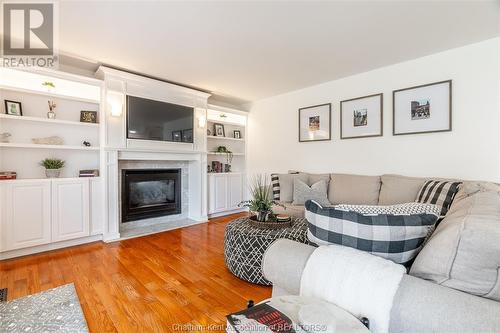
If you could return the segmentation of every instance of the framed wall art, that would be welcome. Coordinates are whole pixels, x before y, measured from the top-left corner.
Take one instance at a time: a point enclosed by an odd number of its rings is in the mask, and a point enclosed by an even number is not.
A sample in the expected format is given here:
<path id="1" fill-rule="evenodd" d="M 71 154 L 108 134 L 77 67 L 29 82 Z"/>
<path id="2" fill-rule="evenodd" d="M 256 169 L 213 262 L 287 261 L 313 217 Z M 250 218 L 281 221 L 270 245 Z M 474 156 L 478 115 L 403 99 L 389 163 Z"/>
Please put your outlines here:
<path id="1" fill-rule="evenodd" d="M 323 141 L 327 140 L 331 140 L 331 103 L 327 103 L 308 107 L 300 108 L 299 111 L 299 142 Z"/>
<path id="2" fill-rule="evenodd" d="M 341 139 L 359 138 L 381 136 L 383 135 L 383 93 L 371 95 L 340 101 L 340 131 Z"/>
<path id="3" fill-rule="evenodd" d="M 451 131 L 452 129 L 452 80 L 447 80 L 393 91 L 393 135 L 401 135 Z"/>

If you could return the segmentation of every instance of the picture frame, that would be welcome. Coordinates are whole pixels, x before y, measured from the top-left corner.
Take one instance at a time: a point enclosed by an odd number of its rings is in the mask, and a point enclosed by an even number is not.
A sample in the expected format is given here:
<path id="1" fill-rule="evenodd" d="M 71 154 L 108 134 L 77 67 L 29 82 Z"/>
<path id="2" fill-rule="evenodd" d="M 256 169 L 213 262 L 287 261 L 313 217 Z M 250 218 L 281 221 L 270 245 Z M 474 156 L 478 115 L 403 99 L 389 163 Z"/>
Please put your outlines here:
<path id="1" fill-rule="evenodd" d="M 181 141 L 184 142 L 189 143 L 193 143 L 193 129 L 186 129 L 181 131 Z"/>
<path id="2" fill-rule="evenodd" d="M 223 124 L 218 123 L 214 123 L 214 136 L 221 137 L 225 137 L 225 129 Z"/>
<path id="3" fill-rule="evenodd" d="M 182 131 L 180 130 L 178 131 L 172 131 L 172 141 L 175 142 L 181 142 L 182 140 Z"/>
<path id="4" fill-rule="evenodd" d="M 340 101 L 340 138 L 343 139 L 362 138 L 383 136 L 383 93 L 379 93 Z"/>
<path id="5" fill-rule="evenodd" d="M 235 139 L 239 139 L 243 138 L 241 136 L 241 131 L 239 130 L 234 130 L 233 132 L 233 136 Z"/>
<path id="6" fill-rule="evenodd" d="M 452 130 L 452 80 L 447 80 L 395 90 L 393 92 L 393 136 L 400 135 L 420 134 L 442 132 L 447 132 Z"/>
<path id="7" fill-rule="evenodd" d="M 5 108 L 5 114 L 10 115 L 18 116 L 22 116 L 22 106 L 21 102 L 8 100 L 4 100 Z"/>
<path id="8" fill-rule="evenodd" d="M 326 141 L 331 140 L 331 127 L 332 123 L 331 114 L 331 103 L 322 104 L 299 108 L 298 113 L 298 134 L 299 142 L 303 142 Z"/>
<path id="9" fill-rule="evenodd" d="M 91 111 L 83 110 L 81 111 L 80 112 L 80 122 L 89 123 L 97 123 L 97 111 Z"/>

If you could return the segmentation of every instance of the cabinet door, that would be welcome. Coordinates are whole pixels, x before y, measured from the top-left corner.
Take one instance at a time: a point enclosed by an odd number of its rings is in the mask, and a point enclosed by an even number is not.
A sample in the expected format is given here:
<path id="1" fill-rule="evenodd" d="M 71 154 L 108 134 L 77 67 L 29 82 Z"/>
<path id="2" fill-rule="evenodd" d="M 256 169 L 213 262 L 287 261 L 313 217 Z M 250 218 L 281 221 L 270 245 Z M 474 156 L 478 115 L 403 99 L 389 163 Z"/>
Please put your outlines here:
<path id="1" fill-rule="evenodd" d="M 59 179 L 53 180 L 52 187 L 52 240 L 53 242 L 89 236 L 89 183 L 88 179 Z"/>
<path id="2" fill-rule="evenodd" d="M 227 192 L 227 177 L 224 175 L 209 175 L 209 213 L 215 213 L 225 211 L 227 208 L 228 197 Z"/>
<path id="3" fill-rule="evenodd" d="M 1 224 L 2 240 L 5 244 L 0 247 L 5 251 L 46 244 L 51 242 L 50 204 L 51 194 L 50 181 L 20 181 L 3 184 L 2 195 L 2 222 Z"/>
<path id="4" fill-rule="evenodd" d="M 228 209 L 237 209 L 239 204 L 242 200 L 242 178 L 240 174 L 231 174 L 229 175 L 228 176 L 228 185 L 227 183 L 228 189 Z"/>

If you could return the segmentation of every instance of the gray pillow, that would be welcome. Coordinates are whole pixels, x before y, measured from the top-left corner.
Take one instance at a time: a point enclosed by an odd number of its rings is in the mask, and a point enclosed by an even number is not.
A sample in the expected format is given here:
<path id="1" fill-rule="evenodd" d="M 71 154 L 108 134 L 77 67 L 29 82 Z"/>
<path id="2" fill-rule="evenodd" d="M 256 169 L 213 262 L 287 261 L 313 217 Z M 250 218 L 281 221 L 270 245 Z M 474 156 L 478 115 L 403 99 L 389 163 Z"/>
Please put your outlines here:
<path id="1" fill-rule="evenodd" d="M 279 183 L 279 200 L 285 202 L 293 202 L 294 179 L 296 178 L 301 180 L 304 182 L 308 181 L 308 174 L 277 174 Z"/>
<path id="2" fill-rule="evenodd" d="M 327 184 L 323 179 L 309 186 L 303 181 L 297 178 L 294 179 L 293 205 L 304 205 L 307 200 L 313 200 L 317 202 L 323 206 L 329 206 L 331 205 L 327 197 Z"/>

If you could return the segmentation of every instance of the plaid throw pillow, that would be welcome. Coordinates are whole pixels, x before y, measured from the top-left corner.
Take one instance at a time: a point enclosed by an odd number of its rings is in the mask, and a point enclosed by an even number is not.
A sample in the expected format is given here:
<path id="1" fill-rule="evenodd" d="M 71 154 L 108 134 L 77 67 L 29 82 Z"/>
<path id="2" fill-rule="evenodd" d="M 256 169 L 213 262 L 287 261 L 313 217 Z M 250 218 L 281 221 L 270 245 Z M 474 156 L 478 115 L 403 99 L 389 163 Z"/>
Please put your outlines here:
<path id="1" fill-rule="evenodd" d="M 271 174 L 271 182 L 273 194 L 273 199 L 277 201 L 281 200 L 280 199 L 280 191 L 279 176 L 276 174 Z"/>
<path id="2" fill-rule="evenodd" d="M 343 205 L 324 208 L 314 201 L 310 200 L 305 203 L 305 216 L 308 222 L 308 241 L 315 245 L 323 245 L 336 244 L 350 247 L 373 254 L 406 266 L 410 266 L 422 247 L 428 236 L 432 233 L 441 208 L 434 205 L 414 203 L 390 206 L 381 206 Z"/>
<path id="3" fill-rule="evenodd" d="M 456 194 L 458 191 L 462 183 L 460 182 L 443 181 L 435 180 L 426 181 L 420 190 L 415 201 L 419 203 L 427 203 L 436 205 L 441 208 L 440 213 L 440 219 L 444 218 L 450 207 Z"/>

